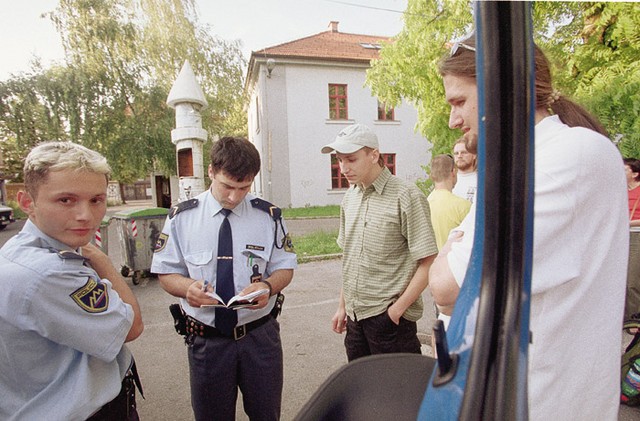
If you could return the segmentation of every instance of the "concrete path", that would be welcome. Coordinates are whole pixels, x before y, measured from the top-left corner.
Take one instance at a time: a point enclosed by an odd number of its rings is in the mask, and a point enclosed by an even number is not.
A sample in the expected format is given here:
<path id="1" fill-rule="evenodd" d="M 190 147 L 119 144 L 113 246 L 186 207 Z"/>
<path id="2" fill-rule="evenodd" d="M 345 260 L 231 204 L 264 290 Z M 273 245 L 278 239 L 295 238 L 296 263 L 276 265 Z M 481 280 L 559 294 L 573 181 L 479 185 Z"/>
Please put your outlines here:
<path id="1" fill-rule="evenodd" d="M 283 421 L 292 420 L 299 410 L 325 379 L 346 362 L 342 336 L 331 332 L 330 321 L 336 309 L 341 277 L 341 259 L 302 263 L 296 271 L 292 284 L 285 290 L 286 300 L 283 313 L 280 318 L 285 366 L 285 378 L 282 414 Z M 146 399 L 139 399 L 139 410 L 142 420 L 193 420 L 190 404 L 189 378 L 185 343 L 174 331 L 173 322 L 168 309 L 169 305 L 178 300 L 163 291 L 155 277 L 142 278 L 140 285 L 131 285 L 131 279 L 127 278 L 141 305 L 145 326 L 145 330 L 141 337 L 129 345 L 136 358 L 144 387 Z M 417 324 L 425 355 L 432 355 L 429 336 L 435 317 L 430 293 L 426 291 L 423 295 L 425 302 L 425 316 Z M 302 235 L 319 227 L 330 229 L 338 224 L 336 219 L 327 221 L 309 220 L 290 221 L 289 230 L 295 235 Z M 115 230 L 110 226 L 109 254 L 118 268 L 123 263 Z M 640 420 L 640 409 L 621 406 L 619 421 Z M 20 230 L 24 221 L 14 223 L 0 233 L 0 246 L 9 238 Z M 134 202 L 122 207 L 109 208 L 109 215 L 124 209 L 150 206 L 149 202 Z M 240 398 L 238 405 L 238 420 L 246 420 Z"/>
<path id="2" fill-rule="evenodd" d="M 286 219 L 285 223 L 290 234 L 294 236 L 301 236 L 320 231 L 329 232 L 338 232 L 339 228 L 339 218 L 315 218 L 293 219 Z"/>
<path id="3" fill-rule="evenodd" d="M 325 379 L 346 362 L 342 336 L 331 331 L 331 319 L 337 307 L 341 277 L 341 258 L 334 259 L 301 264 L 296 271 L 292 283 L 285 291 L 286 300 L 280 320 L 285 366 L 285 380 L 283 396 L 282 420 L 291 420 Z M 145 331 L 141 337 L 129 345 L 135 356 L 144 385 L 146 399 L 139 402 L 140 415 L 143 420 L 193 420 L 191 412 L 188 367 L 184 341 L 175 332 L 168 308 L 170 304 L 179 301 L 163 291 L 155 277 L 141 279 L 140 285 L 131 285 L 142 307 Z M 338 229 L 338 218 L 288 220 L 287 225 L 291 234 L 297 236 L 320 230 L 329 231 Z M 432 356 L 429 333 L 435 318 L 430 293 L 425 292 L 425 317 L 418 323 L 424 354 Z M 117 268 L 122 267 L 123 259 L 114 223 L 109 228 L 109 254 Z M 146 206 L 143 202 L 108 210 L 111 215 L 120 210 Z M 239 397 L 237 420 L 247 420 Z"/>

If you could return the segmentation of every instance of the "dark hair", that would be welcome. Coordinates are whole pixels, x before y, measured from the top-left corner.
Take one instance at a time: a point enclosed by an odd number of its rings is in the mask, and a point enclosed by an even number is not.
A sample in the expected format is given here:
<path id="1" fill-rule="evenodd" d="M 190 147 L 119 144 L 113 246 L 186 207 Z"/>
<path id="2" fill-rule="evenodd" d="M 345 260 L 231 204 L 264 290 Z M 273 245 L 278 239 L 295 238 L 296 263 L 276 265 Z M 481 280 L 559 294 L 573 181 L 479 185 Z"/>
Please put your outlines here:
<path id="1" fill-rule="evenodd" d="M 624 165 L 625 165 L 630 167 L 631 171 L 631 172 L 636 173 L 639 175 L 634 178 L 635 181 L 640 181 L 640 160 L 633 158 L 625 158 L 623 159 Z"/>
<path id="2" fill-rule="evenodd" d="M 592 115 L 582 107 L 561 94 L 553 88 L 550 64 L 542 50 L 536 44 L 534 53 L 535 69 L 535 105 L 536 109 L 542 108 L 547 109 L 558 115 L 563 122 L 571 127 L 585 127 L 598 132 L 608 137 L 608 133 L 595 116 Z M 476 66 L 475 52 L 467 48 L 458 48 L 452 56 L 449 52 L 439 63 L 439 71 L 442 76 L 448 75 L 476 79 Z M 466 46 L 475 48 L 476 44 L 475 36 L 472 36 L 461 42 Z"/>
<path id="3" fill-rule="evenodd" d="M 253 144 L 244 138 L 234 137 L 224 137 L 213 143 L 210 154 L 211 165 L 214 174 L 224 171 L 230 177 L 238 181 L 243 181 L 252 179 L 257 175 L 260 170 L 260 157 L 259 153 Z"/>
<path id="4" fill-rule="evenodd" d="M 446 154 L 442 154 L 434 157 L 431 162 L 431 166 L 430 175 L 431 179 L 435 182 L 441 182 L 446 180 L 450 176 L 454 169 L 454 159 L 450 155 Z"/>

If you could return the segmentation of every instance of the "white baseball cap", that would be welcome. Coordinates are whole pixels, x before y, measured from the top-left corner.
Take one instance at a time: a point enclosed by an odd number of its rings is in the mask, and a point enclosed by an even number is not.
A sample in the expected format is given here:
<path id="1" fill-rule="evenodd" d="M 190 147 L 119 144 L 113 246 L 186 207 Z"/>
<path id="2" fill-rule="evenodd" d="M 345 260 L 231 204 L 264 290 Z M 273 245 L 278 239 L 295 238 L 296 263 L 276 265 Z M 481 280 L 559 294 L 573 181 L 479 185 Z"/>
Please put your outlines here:
<path id="1" fill-rule="evenodd" d="M 367 126 L 360 124 L 353 124 L 341 130 L 338 134 L 333 142 L 325 146 L 321 150 L 322 153 L 327 154 L 335 151 L 344 154 L 350 154 L 355 152 L 364 147 L 368 147 L 374 149 L 379 149 L 378 139 L 375 133 Z"/>

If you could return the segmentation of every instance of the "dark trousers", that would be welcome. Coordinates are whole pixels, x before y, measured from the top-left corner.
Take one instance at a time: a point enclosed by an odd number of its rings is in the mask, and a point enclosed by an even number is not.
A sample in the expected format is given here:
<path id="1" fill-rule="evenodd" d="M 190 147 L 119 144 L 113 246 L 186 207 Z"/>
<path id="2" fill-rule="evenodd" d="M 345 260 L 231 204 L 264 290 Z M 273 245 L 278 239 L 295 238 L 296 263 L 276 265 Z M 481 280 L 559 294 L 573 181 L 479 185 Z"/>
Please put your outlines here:
<path id="1" fill-rule="evenodd" d="M 401 353 L 399 352 L 421 354 L 421 345 L 417 336 L 417 323 L 401 318 L 398 326 L 389 318 L 387 310 L 379 315 L 367 318 L 362 320 L 354 321 L 349 317 L 347 319 L 347 330 L 344 342 L 346 350 L 348 361 L 352 361 L 358 358 L 370 355 L 392 353 Z"/>
<path id="2" fill-rule="evenodd" d="M 283 356 L 278 323 L 274 318 L 270 321 L 251 331 L 244 337 L 236 341 L 232 338 L 217 337 L 203 338 L 196 335 L 188 350 L 192 406 L 196 420 L 223 420 L 234 421 L 235 417 L 238 386 L 242 393 L 244 410 L 252 421 L 271 421 L 280 419 L 283 379 Z"/>
<path id="3" fill-rule="evenodd" d="M 133 374 L 128 374 L 122 382 L 121 390 L 118 396 L 106 404 L 97 412 L 87 419 L 87 421 L 138 421 L 139 417 L 136 409 L 135 392 L 136 386 Z"/>

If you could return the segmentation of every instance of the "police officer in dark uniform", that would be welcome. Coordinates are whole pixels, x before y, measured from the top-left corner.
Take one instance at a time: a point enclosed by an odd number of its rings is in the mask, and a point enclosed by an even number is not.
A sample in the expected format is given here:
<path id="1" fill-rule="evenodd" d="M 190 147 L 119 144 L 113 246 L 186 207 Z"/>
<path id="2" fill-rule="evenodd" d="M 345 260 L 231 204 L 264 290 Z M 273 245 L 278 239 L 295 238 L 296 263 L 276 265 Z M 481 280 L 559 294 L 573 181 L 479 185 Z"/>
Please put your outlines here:
<path id="1" fill-rule="evenodd" d="M 188 345 L 192 405 L 196 420 L 234 420 L 238 387 L 242 392 L 245 411 L 251 420 L 277 420 L 280 416 L 283 379 L 283 359 L 278 323 L 275 318 L 280 293 L 291 281 L 296 264 L 296 256 L 282 221 L 280 210 L 267 202 L 247 194 L 260 168 L 260 156 L 253 144 L 243 138 L 225 137 L 215 142 L 210 153 L 211 163 L 207 171 L 212 181 L 210 189 L 193 199 L 181 203 L 172 209 L 156 246 L 151 270 L 158 275 L 162 287 L 169 293 L 180 298 L 181 308 L 175 316 Z M 261 290 L 265 293 L 256 298 L 246 307 L 230 310 L 220 306 L 213 293 L 218 294 L 225 303 L 233 295 L 243 296 Z"/>

